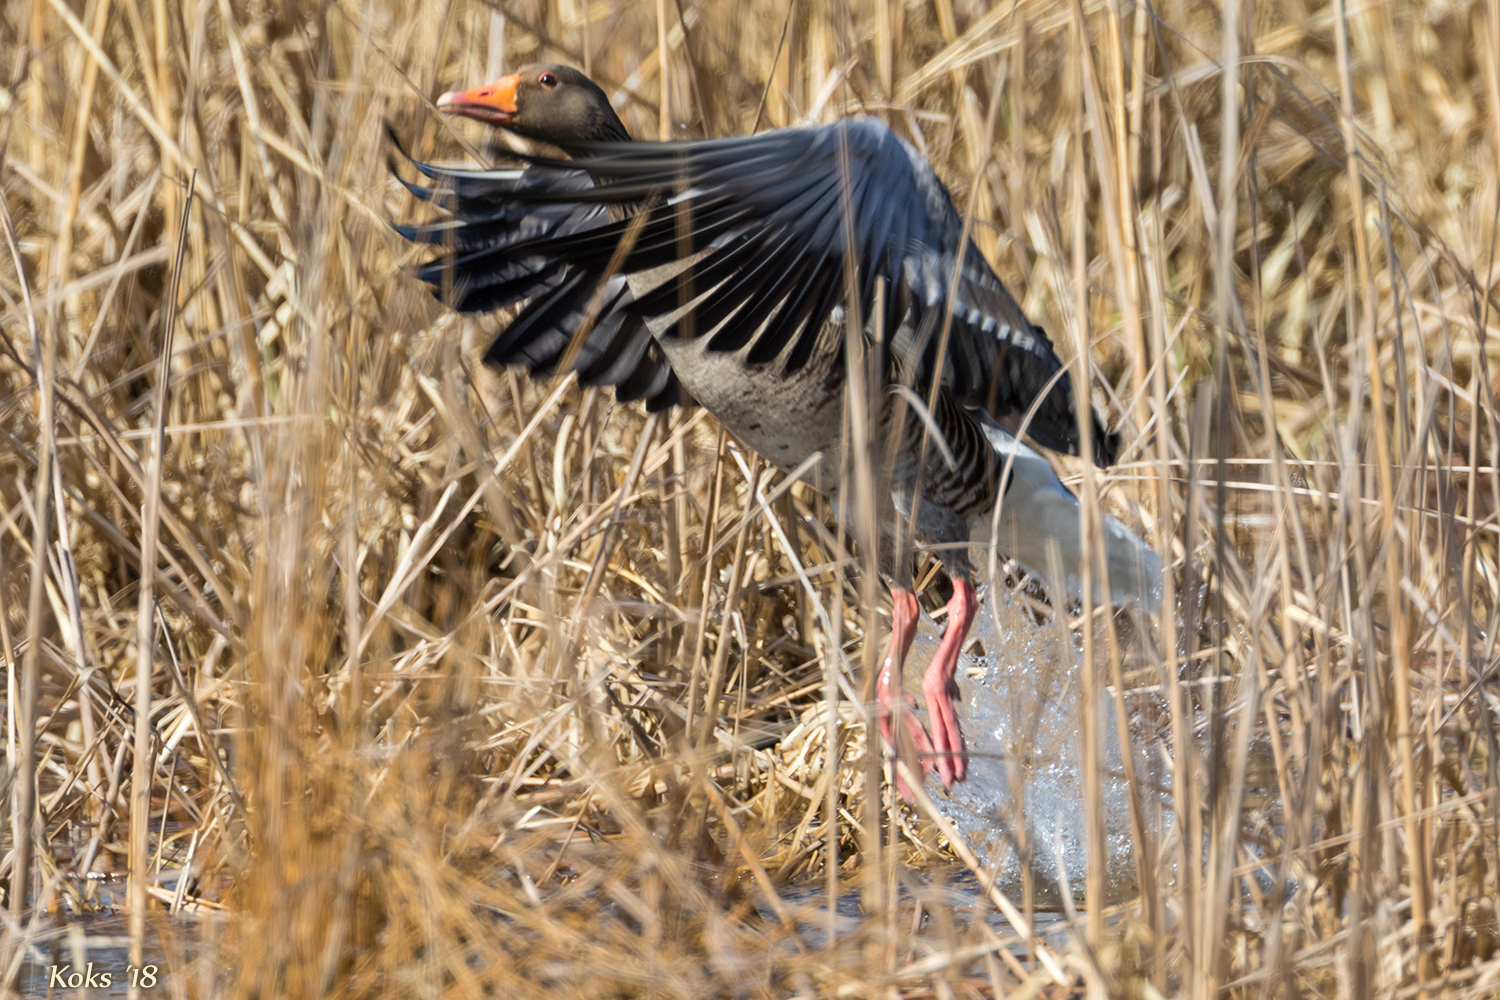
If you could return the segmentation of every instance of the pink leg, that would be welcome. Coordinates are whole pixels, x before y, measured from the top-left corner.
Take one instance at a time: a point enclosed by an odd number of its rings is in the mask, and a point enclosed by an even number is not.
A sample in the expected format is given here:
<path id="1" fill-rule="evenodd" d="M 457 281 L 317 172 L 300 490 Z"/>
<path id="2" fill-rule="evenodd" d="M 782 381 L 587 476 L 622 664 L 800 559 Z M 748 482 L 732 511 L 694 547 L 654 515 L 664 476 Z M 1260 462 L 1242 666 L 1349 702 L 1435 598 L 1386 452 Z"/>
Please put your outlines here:
<path id="1" fill-rule="evenodd" d="M 955 677 L 959 655 L 977 610 L 977 598 L 969 581 L 955 577 L 953 581 L 954 593 L 947 606 L 949 622 L 940 646 L 922 682 L 933 734 L 934 765 L 946 789 L 951 789 L 954 782 L 963 781 L 966 776 L 966 759 L 963 739 L 954 709 L 960 695 Z"/>
<path id="2" fill-rule="evenodd" d="M 922 767 L 923 773 L 931 767 L 930 760 L 935 749 L 916 712 L 916 701 L 909 695 L 905 696 L 907 703 L 901 716 L 911 740 L 904 748 L 896 741 L 892 724 L 892 710 L 894 699 L 903 695 L 901 680 L 902 669 L 915 634 L 919 608 L 915 595 L 907 589 L 893 589 L 892 633 L 888 653 L 881 667 L 877 687 L 880 732 L 886 743 L 899 751 L 910 750 L 913 743 L 922 763 L 917 765 L 918 756 L 907 755 L 912 765 Z M 903 798 L 910 802 L 912 797 L 904 781 L 898 779 L 898 786 Z"/>

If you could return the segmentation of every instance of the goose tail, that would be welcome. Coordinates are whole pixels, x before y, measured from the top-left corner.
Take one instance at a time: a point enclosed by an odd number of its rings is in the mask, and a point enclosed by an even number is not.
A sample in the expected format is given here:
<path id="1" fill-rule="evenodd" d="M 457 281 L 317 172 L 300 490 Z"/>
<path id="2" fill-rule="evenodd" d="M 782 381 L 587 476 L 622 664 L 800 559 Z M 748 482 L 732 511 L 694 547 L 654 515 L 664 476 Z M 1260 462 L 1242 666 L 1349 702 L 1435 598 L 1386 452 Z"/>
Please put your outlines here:
<path id="1" fill-rule="evenodd" d="M 1080 530 L 1079 499 L 1062 484 L 1046 459 L 992 420 L 983 420 L 984 432 L 1003 463 L 1010 461 L 1009 480 L 1003 494 L 996 543 L 999 550 L 1045 580 L 1050 574 L 1050 543 L 1058 545 L 1067 591 L 1076 598 L 1082 594 L 1080 569 L 1087 541 Z M 1104 514 L 1099 539 L 1104 546 L 1112 602 L 1121 605 L 1132 604 L 1149 611 L 1162 599 L 1162 566 L 1160 556 L 1137 535 L 1115 518 Z M 985 516 L 970 540 L 988 544 L 993 517 Z M 1095 584 L 1095 601 L 1103 600 L 1103 589 Z"/>

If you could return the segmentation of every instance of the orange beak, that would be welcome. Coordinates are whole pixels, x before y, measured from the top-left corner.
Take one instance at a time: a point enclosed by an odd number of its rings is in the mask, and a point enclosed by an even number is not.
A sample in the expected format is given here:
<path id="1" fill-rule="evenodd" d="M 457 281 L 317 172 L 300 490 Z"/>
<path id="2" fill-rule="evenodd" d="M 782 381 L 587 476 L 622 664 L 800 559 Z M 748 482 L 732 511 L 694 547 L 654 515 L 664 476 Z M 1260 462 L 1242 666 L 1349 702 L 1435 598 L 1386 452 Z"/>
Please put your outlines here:
<path id="1" fill-rule="evenodd" d="M 471 118 L 494 125 L 507 125 L 519 111 L 515 98 L 520 75 L 511 74 L 485 86 L 465 92 L 451 91 L 442 94 L 435 103 L 438 108 L 449 113 Z"/>

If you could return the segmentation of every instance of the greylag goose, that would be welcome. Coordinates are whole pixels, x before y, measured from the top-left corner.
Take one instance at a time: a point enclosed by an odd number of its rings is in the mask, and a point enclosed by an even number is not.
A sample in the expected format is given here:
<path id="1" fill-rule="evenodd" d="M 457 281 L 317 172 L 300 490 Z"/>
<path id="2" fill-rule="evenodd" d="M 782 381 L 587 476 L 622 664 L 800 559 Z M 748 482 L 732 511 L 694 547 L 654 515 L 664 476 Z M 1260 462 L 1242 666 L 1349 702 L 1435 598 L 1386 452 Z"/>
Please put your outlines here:
<path id="1" fill-rule="evenodd" d="M 932 733 L 913 711 L 901 714 L 924 773 L 935 771 L 947 789 L 967 776 L 965 744 L 955 711 L 957 661 L 977 608 L 968 545 L 991 542 L 1029 571 L 1049 571 L 1049 544 L 1056 543 L 1075 595 L 1084 547 L 1076 501 L 1043 458 L 1006 429 L 1022 422 L 1032 440 L 1057 451 L 1078 455 L 1081 435 L 1071 379 L 1044 332 L 1030 323 L 973 243 L 962 244 L 963 221 L 946 188 L 916 149 L 875 118 L 856 118 L 741 137 L 669 143 L 632 142 L 603 91 L 583 74 L 564 66 L 531 65 L 486 87 L 441 95 L 438 107 L 558 146 L 570 159 L 522 155 L 519 169 L 457 170 L 413 164 L 433 185 L 406 187 L 450 213 L 438 223 L 399 229 L 409 238 L 449 249 L 418 272 L 463 312 L 522 307 L 486 353 L 486 362 L 550 374 L 567 363 L 585 385 L 613 385 L 621 399 L 642 399 L 651 410 L 678 403 L 683 388 L 738 438 L 785 471 L 812 468 L 843 519 L 853 519 L 857 505 L 838 502 L 850 314 L 863 318 L 863 343 L 875 356 L 885 386 L 872 453 L 886 456 L 875 513 L 882 543 L 876 560 L 893 593 L 893 625 L 877 688 L 881 736 L 894 747 L 893 706 L 902 693 L 900 675 L 919 618 L 907 524 L 919 543 L 935 548 L 953 585 L 946 631 L 922 683 Z M 1113 599 L 1145 603 L 1159 590 L 1160 558 L 1122 524 L 1106 517 L 1102 537 Z M 1112 463 L 1119 440 L 1090 408 L 1094 462 Z"/>

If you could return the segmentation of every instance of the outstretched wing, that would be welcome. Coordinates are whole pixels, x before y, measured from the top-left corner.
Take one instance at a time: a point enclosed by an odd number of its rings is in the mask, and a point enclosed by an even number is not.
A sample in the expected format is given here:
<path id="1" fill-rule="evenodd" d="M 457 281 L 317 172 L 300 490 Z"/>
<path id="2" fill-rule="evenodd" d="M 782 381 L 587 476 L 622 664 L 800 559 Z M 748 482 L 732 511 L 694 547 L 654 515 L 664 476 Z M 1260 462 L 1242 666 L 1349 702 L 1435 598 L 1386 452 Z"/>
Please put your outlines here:
<path id="1" fill-rule="evenodd" d="M 620 401 L 643 400 L 651 412 L 677 404 L 682 397 L 679 382 L 639 312 L 627 308 L 632 300 L 623 276 L 612 278 L 601 287 L 597 275 L 544 252 L 516 252 L 516 248 L 585 231 L 608 221 L 608 213 L 600 204 L 536 203 L 526 192 L 556 194 L 587 189 L 593 183 L 583 171 L 542 168 L 487 170 L 449 170 L 411 161 L 435 186 L 426 187 L 401 181 L 413 194 L 450 212 L 451 218 L 427 225 L 394 227 L 408 239 L 444 247 L 450 252 L 417 270 L 418 276 L 446 294 L 451 305 L 463 312 L 485 312 L 525 303 L 525 307 L 487 349 L 484 361 L 495 366 L 516 365 L 540 375 L 556 374 L 581 327 L 593 316 L 570 366 L 584 386 L 613 386 Z"/>
<path id="2" fill-rule="evenodd" d="M 1027 431 L 1047 448 L 1078 454 L 1079 440 L 1071 381 L 1046 335 L 1030 323 L 973 243 L 962 238 L 962 219 L 945 188 L 916 150 L 876 119 L 851 119 L 824 126 L 767 132 L 757 136 L 675 143 L 590 143 L 569 147 L 570 161 L 533 158 L 524 172 L 427 170 L 449 190 L 457 253 L 434 274 L 457 285 L 460 308 L 491 308 L 494 298 L 550 293 L 553 312 L 596 299 L 600 283 L 627 277 L 597 323 L 643 319 L 659 337 L 706 337 L 708 349 L 741 353 L 747 364 L 780 363 L 790 372 L 807 363 L 824 325 L 837 309 L 848 315 L 851 270 L 860 317 L 871 330 L 878 278 L 885 284 L 882 346 L 924 392 L 935 374 L 955 399 L 1004 420 L 1037 408 Z M 1096 419 L 1095 461 L 1113 461 L 1115 440 Z M 566 292 L 567 276 L 588 275 Z"/>

